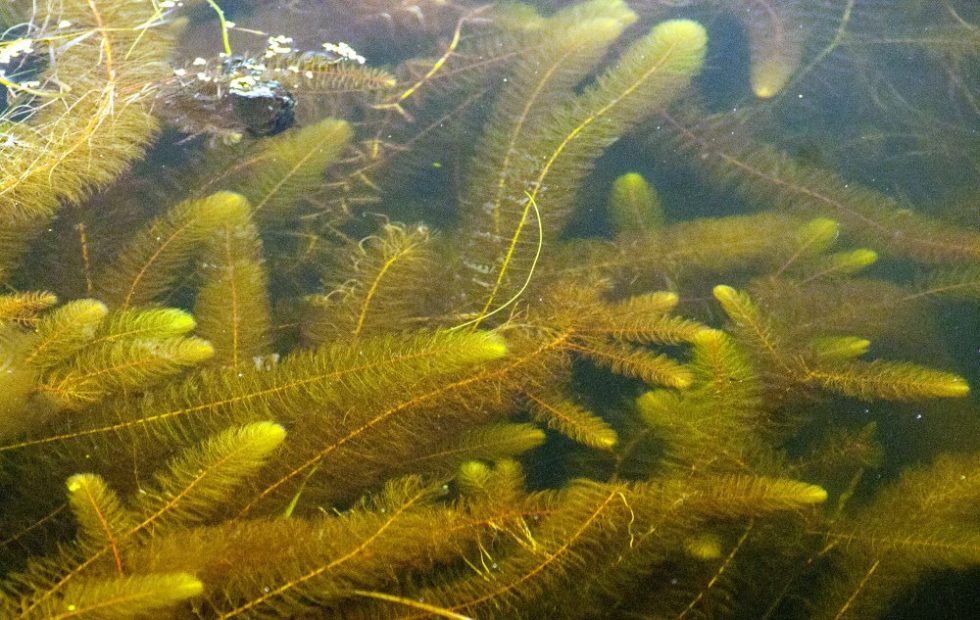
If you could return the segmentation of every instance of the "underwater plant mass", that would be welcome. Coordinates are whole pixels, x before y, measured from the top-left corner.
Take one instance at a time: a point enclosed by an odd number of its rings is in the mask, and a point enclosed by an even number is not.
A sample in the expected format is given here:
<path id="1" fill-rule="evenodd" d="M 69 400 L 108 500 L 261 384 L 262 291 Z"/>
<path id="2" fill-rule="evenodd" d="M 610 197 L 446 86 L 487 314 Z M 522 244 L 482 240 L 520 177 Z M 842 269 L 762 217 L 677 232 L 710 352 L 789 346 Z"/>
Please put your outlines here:
<path id="1" fill-rule="evenodd" d="M 975 618 L 973 591 L 980 565 L 980 207 L 980 6 L 973 0 L 600 0 L 503 3 L 433 0 L 183 0 L 0 0 L 0 618 Z"/>

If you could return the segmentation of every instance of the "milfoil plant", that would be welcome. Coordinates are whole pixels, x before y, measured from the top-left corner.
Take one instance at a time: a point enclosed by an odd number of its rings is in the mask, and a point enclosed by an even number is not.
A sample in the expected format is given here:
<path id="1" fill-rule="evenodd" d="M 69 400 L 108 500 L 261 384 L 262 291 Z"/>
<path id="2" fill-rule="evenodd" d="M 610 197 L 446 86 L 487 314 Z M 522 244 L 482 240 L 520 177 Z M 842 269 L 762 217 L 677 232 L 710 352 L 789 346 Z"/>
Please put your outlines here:
<path id="1" fill-rule="evenodd" d="M 838 128 L 844 136 L 884 117 L 922 147 L 968 139 L 971 75 L 962 69 L 980 50 L 969 2 L 891 12 L 871 0 L 763 3 L 735 0 L 670 3 L 594 0 L 545 6 L 375 2 L 347 15 L 370 40 L 403 36 L 387 67 L 373 66 L 348 43 L 312 41 L 318 2 L 240 6 L 233 22 L 217 2 L 51 0 L 0 8 L 0 79 L 8 98 L 0 113 L 0 355 L 0 616 L 7 618 L 424 618 L 773 617 L 864 618 L 880 615 L 933 571 L 970 569 L 980 563 L 975 402 L 940 317 L 975 317 L 980 290 L 980 232 L 966 210 L 929 208 L 874 184 L 867 172 L 888 164 L 894 149 L 883 141 L 853 168 L 833 148 L 817 149 L 820 127 L 799 127 L 801 97 L 821 97 L 828 74 L 861 77 L 860 109 Z M 945 74 L 951 107 L 895 91 L 875 54 L 902 45 Z M 708 31 L 727 20 L 745 25 L 745 83 L 723 86 Z M 943 437 L 962 424 L 961 442 L 923 446 L 899 432 L 925 415 Z M 284 14 L 292 36 L 260 31 L 271 10 Z M 909 18 L 934 27 L 931 38 L 901 38 Z M 212 31 L 208 54 L 194 49 L 195 19 Z M 422 53 L 408 43 L 435 29 Z M 946 186 L 950 205 L 969 186 Z M 903 459 L 904 441 L 924 457 Z"/>

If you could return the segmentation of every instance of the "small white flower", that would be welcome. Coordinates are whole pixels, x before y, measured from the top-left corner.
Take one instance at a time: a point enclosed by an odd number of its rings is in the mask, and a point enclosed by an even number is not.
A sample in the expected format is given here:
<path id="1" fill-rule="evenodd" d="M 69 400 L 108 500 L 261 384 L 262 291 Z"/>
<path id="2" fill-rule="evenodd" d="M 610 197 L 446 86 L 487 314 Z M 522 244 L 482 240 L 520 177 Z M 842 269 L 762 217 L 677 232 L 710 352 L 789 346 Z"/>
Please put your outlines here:
<path id="1" fill-rule="evenodd" d="M 289 44 L 293 42 L 293 38 L 282 35 L 277 35 L 268 38 L 268 43 L 267 48 L 264 54 L 264 58 L 271 58 L 277 55 L 292 53 L 293 49 Z"/>
<path id="2" fill-rule="evenodd" d="M 229 88 L 235 91 L 248 92 L 256 85 L 256 80 L 253 76 L 246 75 L 234 79 L 229 82 Z"/>
<path id="3" fill-rule="evenodd" d="M 16 57 L 27 54 L 33 51 L 32 40 L 27 38 L 21 38 L 0 44 L 0 64 L 7 64 Z"/>
<path id="4" fill-rule="evenodd" d="M 322 46 L 326 51 L 334 53 L 345 59 L 362 64 L 366 62 L 366 58 L 359 54 L 348 44 L 344 42 L 336 43 L 323 43 Z"/>

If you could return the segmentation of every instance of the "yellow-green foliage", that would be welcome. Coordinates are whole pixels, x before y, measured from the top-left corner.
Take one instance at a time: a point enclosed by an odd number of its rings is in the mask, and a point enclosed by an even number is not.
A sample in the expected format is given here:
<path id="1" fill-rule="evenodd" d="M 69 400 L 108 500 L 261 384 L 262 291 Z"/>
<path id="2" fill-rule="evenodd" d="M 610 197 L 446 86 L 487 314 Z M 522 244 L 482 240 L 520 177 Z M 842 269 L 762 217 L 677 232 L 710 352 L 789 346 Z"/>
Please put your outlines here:
<path id="1" fill-rule="evenodd" d="M 303 336 L 313 344 L 342 340 L 355 340 L 364 335 L 376 334 L 412 327 L 426 311 L 426 299 L 423 293 L 425 282 L 436 269 L 430 232 L 422 227 L 412 230 L 388 223 L 377 235 L 362 239 L 345 257 L 345 264 L 330 266 L 324 276 L 327 294 L 308 299 L 309 307 L 303 322 Z"/>
<path id="2" fill-rule="evenodd" d="M 0 320 L 4 323 L 33 323 L 38 312 L 50 307 L 57 303 L 57 298 L 53 294 L 45 292 L 25 293 L 0 296 Z"/>
<path id="3" fill-rule="evenodd" d="M 67 586 L 57 599 L 50 599 L 29 610 L 35 618 L 67 618 L 82 617 L 105 618 L 131 618 L 151 613 L 162 612 L 199 595 L 204 591 L 202 582 L 189 573 L 157 573 L 145 575 L 137 575 L 113 579 L 92 579 Z"/>
<path id="4" fill-rule="evenodd" d="M 0 436 L 16 430 L 21 431 L 63 409 L 81 409 L 120 391 L 138 392 L 211 357 L 215 351 L 209 342 L 186 335 L 196 326 L 193 318 L 185 312 L 174 309 L 122 310 L 110 313 L 103 303 L 93 300 L 82 299 L 64 304 L 39 319 L 32 333 L 10 326 L 4 328 L 3 349 L 11 367 L 3 377 L 7 395 L 4 415 L 0 416 Z"/>
<path id="5" fill-rule="evenodd" d="M 609 200 L 609 214 L 615 231 L 619 234 L 635 234 L 646 231 L 659 229 L 663 226 L 665 217 L 661 203 L 655 189 L 639 173 L 627 173 L 614 180 Z"/>
<path id="6" fill-rule="evenodd" d="M 177 373 L 182 367 L 194 365 L 210 358 L 215 351 L 209 342 L 194 338 L 184 337 L 152 341 L 130 339 L 106 345 L 94 344 L 72 357 L 70 362 L 48 373 L 36 388 L 39 394 L 55 402 L 59 407 L 77 408 L 98 400 L 110 392 L 150 386 L 161 378 Z"/>
<path id="7" fill-rule="evenodd" d="M 90 0 L 61 0 L 47 4 L 44 16 L 33 16 L 43 25 L 27 34 L 32 52 L 48 59 L 49 64 L 34 85 L 21 89 L 15 80 L 6 84 L 13 98 L 9 109 L 0 110 L 3 139 L 0 143 L 0 161 L 4 162 L 0 176 L 0 273 L 4 275 L 32 239 L 46 227 L 62 202 L 78 202 L 96 188 L 106 185 L 138 155 L 157 127 L 150 113 L 155 91 L 169 72 L 166 62 L 171 47 L 169 33 L 163 26 L 163 16 L 152 2 L 113 3 Z M 7 119 L 27 111 L 27 121 Z M 3 46 L 14 45 L 5 39 Z"/>
<path id="8" fill-rule="evenodd" d="M 766 3 L 755 15 L 747 16 L 743 10 L 736 13 L 747 26 L 750 50 L 750 83 L 753 93 L 758 97 L 764 99 L 772 97 L 781 91 L 800 67 L 804 43 L 809 34 L 800 14 L 802 6 L 800 0 L 788 0 L 781 3 Z M 737 7 L 738 3 L 730 3 Z"/>
<path id="9" fill-rule="evenodd" d="M 256 422 L 243 427 L 227 430 L 208 440 L 199 447 L 187 450 L 168 465 L 168 472 L 159 474 L 157 488 L 142 491 L 135 501 L 141 520 L 136 529 L 152 526 L 155 531 L 162 527 L 184 526 L 207 521 L 223 503 L 233 498 L 238 486 L 262 467 L 284 440 L 286 432 L 282 426 L 268 422 Z"/>
<path id="10" fill-rule="evenodd" d="M 248 218 L 248 202 L 240 195 L 229 192 L 219 192 L 206 198 L 186 201 L 177 205 L 137 234 L 98 280 L 101 284 L 100 295 L 110 303 L 123 308 L 150 303 L 169 290 L 181 276 L 191 258 L 198 254 L 206 242 L 227 222 L 242 222 Z"/>
<path id="11" fill-rule="evenodd" d="M 591 447 L 608 450 L 614 447 L 618 439 L 615 431 L 602 419 L 577 404 L 567 396 L 562 394 L 539 394 L 529 393 L 528 397 L 535 419 L 579 442 Z"/>
<path id="12" fill-rule="evenodd" d="M 930 264 L 975 265 L 980 259 L 980 232 L 947 224 L 940 220 L 902 207 L 898 200 L 858 183 L 849 182 L 836 173 L 796 160 L 769 144 L 758 142 L 735 127 L 732 118 L 700 118 L 693 124 L 688 122 L 692 110 L 687 109 L 665 120 L 665 125 L 674 131 L 683 151 L 705 163 L 705 171 L 712 181 L 732 189 L 748 200 L 769 206 L 814 215 L 820 214 L 840 221 L 845 233 L 885 255 Z"/>
<path id="13" fill-rule="evenodd" d="M 705 0 L 678 3 L 564 2 L 553 12 L 515 4 L 296 1 L 234 8 L 211 2 L 52 0 L 0 5 L 0 85 L 0 351 L 0 618 L 39 618 L 872 618 L 915 596 L 924 576 L 980 567 L 977 404 L 971 371 L 980 250 L 973 213 L 920 205 L 962 202 L 976 172 L 976 14 L 968 0 L 872 2 Z M 260 84 L 249 103 L 296 106 L 295 125 L 260 138 L 229 117 L 246 76 Z M 735 19 L 750 58 L 709 57 L 708 39 Z M 352 46 L 300 47 L 341 31 Z M 911 84 L 896 62 L 929 77 L 927 87 Z M 748 76 L 729 92 L 717 72 Z M 243 76 L 238 55 L 265 63 Z M 174 124 L 149 143 L 159 121 Z"/>
<path id="14" fill-rule="evenodd" d="M 724 285 L 715 286 L 714 294 L 739 331 L 745 342 L 758 351 L 759 355 L 772 370 L 786 380 L 825 388 L 850 396 L 867 400 L 878 398 L 897 400 L 909 400 L 940 397 L 963 397 L 969 392 L 969 386 L 963 378 L 951 373 L 938 371 L 909 363 L 877 360 L 871 362 L 830 360 L 818 350 L 793 352 L 794 347 L 782 338 L 772 323 L 753 303 L 747 295 Z"/>
<path id="15" fill-rule="evenodd" d="M 814 617 L 857 618 L 881 615 L 904 589 L 929 570 L 974 567 L 980 560 L 980 537 L 976 531 L 974 506 L 978 496 L 977 459 L 974 455 L 944 455 L 931 464 L 910 469 L 879 493 L 875 500 L 852 514 L 822 528 L 827 547 L 838 551 L 828 595 Z"/>
<path id="16" fill-rule="evenodd" d="M 267 280 L 258 233 L 247 210 L 229 216 L 207 242 L 200 255 L 199 271 L 202 282 L 195 301 L 194 314 L 198 323 L 198 333 L 210 341 L 215 349 L 214 364 L 228 365 L 235 368 L 254 363 L 255 359 L 269 352 L 271 330 L 271 312 L 267 296 Z"/>
<path id="17" fill-rule="evenodd" d="M 520 455 L 545 443 L 545 432 L 535 424 L 496 423 L 476 427 L 448 440 L 439 443 L 430 451 L 413 459 L 411 464 L 413 468 L 438 474 L 451 475 L 465 462 L 482 463 L 470 459 L 481 459 L 485 461 L 498 461 Z"/>
<path id="18" fill-rule="evenodd" d="M 89 299 L 83 299 L 67 303 L 46 315 L 36 325 L 32 349 L 25 361 L 40 369 L 48 368 L 82 349 L 95 336 L 95 332 L 102 323 L 108 312 L 108 308 L 101 302 Z M 190 331 L 193 327 L 193 321 L 183 332 Z"/>
<path id="19" fill-rule="evenodd" d="M 97 553 L 108 546 L 113 552 L 117 573 L 121 575 L 124 569 L 118 551 L 121 538 L 137 524 L 135 515 L 122 506 L 118 497 L 99 476 L 92 474 L 77 474 L 70 477 L 66 482 L 69 504 L 78 526 L 77 541 L 80 548 L 86 553 Z"/>
<path id="20" fill-rule="evenodd" d="M 766 410 L 760 378 L 745 352 L 726 334 L 719 330 L 704 330 L 694 339 L 691 389 L 681 392 L 659 389 L 644 393 L 636 401 L 636 408 L 643 420 L 659 436 L 667 441 L 666 452 L 671 461 L 683 466 L 712 471 L 756 471 L 765 455 L 766 438 L 763 434 Z"/>
<path id="21" fill-rule="evenodd" d="M 540 242 L 546 234 L 557 234 L 570 212 L 565 203 L 580 186 L 592 161 L 606 145 L 680 94 L 700 67 L 705 53 L 706 33 L 700 25 L 692 21 L 676 20 L 657 25 L 649 34 L 632 45 L 617 62 L 580 95 L 570 96 L 532 130 L 525 131 L 521 138 L 531 140 L 531 148 L 521 157 L 536 164 L 522 169 L 516 178 L 503 180 L 497 184 L 505 194 L 505 201 L 486 203 L 487 196 L 481 191 L 465 209 L 463 229 L 470 241 L 469 247 L 463 247 L 464 267 L 478 271 L 467 286 L 472 287 L 479 319 L 509 304 L 512 296 L 518 294 L 533 265 L 534 243 L 527 240 L 533 238 Z"/>
<path id="22" fill-rule="evenodd" d="M 325 170 L 339 155 L 351 136 L 351 128 L 346 121 L 328 118 L 310 126 L 285 133 L 256 143 L 242 152 L 234 152 L 234 157 L 227 156 L 221 160 L 222 166 L 207 172 L 200 184 L 193 187 L 194 194 L 202 197 L 213 191 L 228 190 L 240 193 L 248 199 L 256 216 L 261 223 L 270 224 L 290 219 L 302 199 L 310 197 L 317 190 Z"/>

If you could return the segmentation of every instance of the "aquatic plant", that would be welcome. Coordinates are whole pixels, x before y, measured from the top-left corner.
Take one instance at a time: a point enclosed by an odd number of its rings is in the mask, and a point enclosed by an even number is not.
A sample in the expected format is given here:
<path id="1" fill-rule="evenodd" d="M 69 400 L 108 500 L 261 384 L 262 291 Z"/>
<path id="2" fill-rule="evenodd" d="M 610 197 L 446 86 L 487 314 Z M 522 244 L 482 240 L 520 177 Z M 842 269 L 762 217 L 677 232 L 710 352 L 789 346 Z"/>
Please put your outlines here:
<path id="1" fill-rule="evenodd" d="M 530 6 L 371 1 L 345 14 L 364 41 L 322 41 L 316 2 L 230 7 L 208 2 L 50 0 L 32 7 L 0 6 L 0 80 L 8 96 L 0 118 L 0 459 L 0 616 L 5 618 L 252 617 L 873 617 L 940 571 L 962 571 L 978 565 L 976 404 L 942 315 L 975 322 L 980 288 L 980 233 L 967 214 L 915 205 L 903 186 L 873 185 L 897 148 L 885 143 L 851 169 L 834 149 L 811 148 L 827 129 L 795 122 L 828 70 L 877 81 L 854 115 L 836 125 L 843 137 L 884 117 L 923 144 L 965 139 L 975 77 L 963 68 L 978 51 L 973 5 L 949 1 L 930 9 L 910 0 L 903 15 L 936 26 L 929 39 L 901 38 L 906 28 L 875 2 L 770 3 L 734 0 L 675 3 L 589 0 L 542 12 Z M 943 69 L 955 107 L 912 96 L 901 110 L 875 96 L 893 76 L 873 63 L 880 48 L 921 49 L 923 63 Z M 748 64 L 723 66 L 712 51 L 712 23 L 744 22 Z M 383 69 L 359 54 L 387 36 L 396 38 Z M 731 91 L 706 78 L 720 67 L 747 78 Z M 971 188 L 962 180 L 941 190 L 943 199 Z M 289 30 L 266 33 L 272 11 Z M 975 152 L 949 157 L 977 167 Z M 211 51 L 194 48 L 203 29 Z"/>

